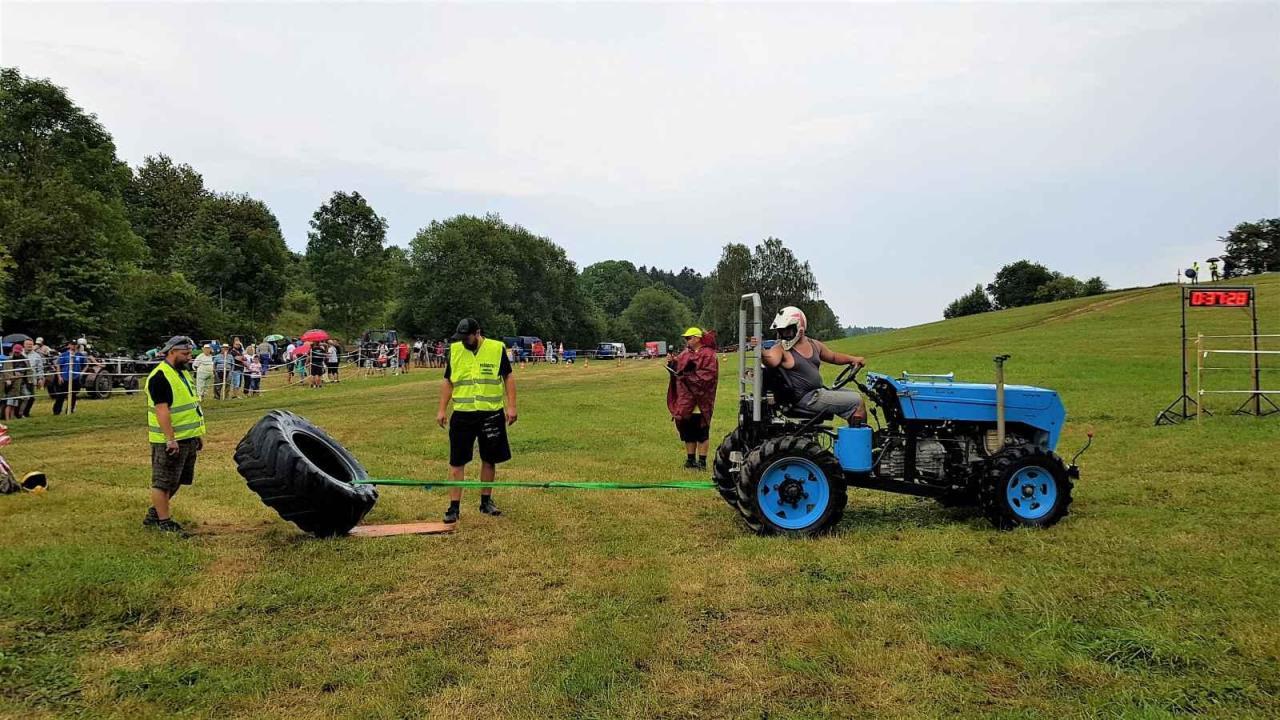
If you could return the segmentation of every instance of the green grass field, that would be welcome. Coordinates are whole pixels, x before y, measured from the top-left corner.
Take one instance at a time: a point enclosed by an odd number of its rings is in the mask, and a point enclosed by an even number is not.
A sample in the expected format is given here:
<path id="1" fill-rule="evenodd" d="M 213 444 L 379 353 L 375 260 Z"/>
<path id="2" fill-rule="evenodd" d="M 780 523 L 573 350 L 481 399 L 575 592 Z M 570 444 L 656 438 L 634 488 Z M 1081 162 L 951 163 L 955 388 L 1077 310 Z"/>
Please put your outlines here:
<path id="1" fill-rule="evenodd" d="M 480 516 L 470 493 L 454 536 L 316 540 L 284 522 L 247 490 L 231 463 L 235 442 L 266 409 L 279 406 L 302 413 L 346 444 L 375 475 L 443 478 L 446 441 L 434 423 L 438 370 L 208 406 L 210 433 L 194 487 L 177 496 L 176 517 L 196 531 L 188 540 L 143 531 L 149 473 L 142 398 L 84 402 L 73 418 L 42 417 L 11 424 L 16 443 L 4 453 L 20 473 L 41 466 L 52 477 L 50 494 L 0 497 L 0 714 L 8 717 L 485 718 L 1166 717 L 1187 714 L 1231 718 L 1280 716 L 1280 491 L 1280 420 L 1217 416 L 1198 426 L 1152 427 L 1154 415 L 1177 394 L 1177 289 L 1162 286 L 927 325 L 842 343 L 880 371 L 955 372 L 965 379 L 988 380 L 993 354 L 1010 352 L 1009 380 L 1060 389 L 1070 416 L 1061 451 L 1069 456 L 1095 428 L 1095 447 L 1084 457 L 1072 515 L 1049 531 L 998 532 L 969 511 L 944 509 L 931 501 L 868 491 L 853 491 L 844 521 L 833 535 L 808 542 L 751 536 L 713 491 L 499 491 L 504 518 Z M 665 372 L 655 362 L 519 370 L 520 422 L 511 430 L 515 459 L 500 472 L 504 480 L 690 480 L 664 406 Z M 388 487 L 368 522 L 437 520 L 446 505 L 444 492 Z M 1194 312 L 1192 332 L 1247 332 L 1240 310 Z M 1280 277 L 1259 278 L 1263 332 L 1280 332 Z M 735 363 L 725 358 L 715 439 L 733 425 Z M 1238 397 L 1210 406 L 1230 411 Z"/>

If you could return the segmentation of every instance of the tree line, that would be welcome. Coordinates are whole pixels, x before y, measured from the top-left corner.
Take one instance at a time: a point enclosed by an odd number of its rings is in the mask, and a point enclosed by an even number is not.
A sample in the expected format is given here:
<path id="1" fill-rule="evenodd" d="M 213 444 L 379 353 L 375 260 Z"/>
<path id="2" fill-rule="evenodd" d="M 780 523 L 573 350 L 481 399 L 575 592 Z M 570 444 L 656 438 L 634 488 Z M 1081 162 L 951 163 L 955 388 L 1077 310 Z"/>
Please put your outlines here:
<path id="1" fill-rule="evenodd" d="M 978 284 L 973 290 L 950 303 L 944 310 L 944 319 L 1039 303 L 1100 294 L 1107 291 L 1108 286 L 1099 276 L 1082 281 L 1026 259 L 1003 266 L 993 281 L 985 286 Z M 1220 254 L 1224 278 L 1259 273 L 1280 271 L 1280 218 L 1265 218 L 1257 221 L 1240 223 L 1218 240 L 1225 245 L 1225 252 Z"/>
<path id="2" fill-rule="evenodd" d="M 1084 281 L 1050 269 L 1041 264 L 1024 259 L 1004 266 L 998 271 L 993 281 L 985 286 L 979 284 L 970 292 L 950 303 L 944 310 L 943 315 L 947 319 L 980 313 L 1072 298 L 1096 295 L 1106 292 L 1108 288 L 1107 283 L 1097 276 Z"/>
<path id="3" fill-rule="evenodd" d="M 179 331 L 204 339 L 232 335 L 298 334 L 317 325 L 346 338 L 374 326 L 389 326 L 416 337 L 448 337 L 461 316 L 476 316 L 491 336 L 533 335 L 584 348 L 606 339 L 636 345 L 649 340 L 677 341 L 685 326 L 698 324 L 735 334 L 739 295 L 759 290 L 770 314 L 786 304 L 800 305 L 808 314 L 812 333 L 825 338 L 842 335 L 837 317 L 821 298 L 811 268 L 774 237 L 755 245 L 727 244 L 715 269 L 706 276 L 687 266 L 676 272 L 613 259 L 578 269 L 559 245 L 496 215 L 455 217 L 419 229 L 407 249 L 387 245 L 388 224 L 359 192 L 337 191 L 312 214 L 305 253 L 290 252 L 268 205 L 245 194 L 210 189 L 197 169 L 162 154 L 150 155 L 135 169 L 118 159 L 113 140 L 95 116 L 76 106 L 59 86 L 0 68 L 0 321 L 6 331 L 22 330 L 54 339 L 87 336 L 103 345 L 146 348 Z"/>
<path id="4" fill-rule="evenodd" d="M 265 204 L 244 194 L 210 192 L 197 172 L 162 155 L 150 157 L 135 171 L 118 159 L 112 137 L 93 116 L 76 107 L 62 89 L 45 80 L 28 79 L 12 68 L 0 69 L 0 288 L 0 318 L 5 329 L 42 334 L 52 339 L 86 335 L 102 343 L 149 344 L 177 329 L 210 337 L 216 332 L 254 328 L 273 318 L 281 309 L 290 257 L 275 217 Z"/>

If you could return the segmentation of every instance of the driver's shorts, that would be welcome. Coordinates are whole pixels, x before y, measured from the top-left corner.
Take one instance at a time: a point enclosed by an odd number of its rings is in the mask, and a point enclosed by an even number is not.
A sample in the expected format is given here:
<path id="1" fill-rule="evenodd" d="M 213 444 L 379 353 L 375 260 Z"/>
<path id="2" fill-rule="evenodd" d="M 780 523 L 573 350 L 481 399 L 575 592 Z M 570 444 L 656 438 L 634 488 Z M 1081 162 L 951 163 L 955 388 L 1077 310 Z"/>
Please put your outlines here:
<path id="1" fill-rule="evenodd" d="M 859 392 L 847 390 L 832 390 L 823 388 L 812 391 L 801 399 L 799 406 L 820 413 L 829 413 L 847 420 L 863 405 L 863 399 Z"/>

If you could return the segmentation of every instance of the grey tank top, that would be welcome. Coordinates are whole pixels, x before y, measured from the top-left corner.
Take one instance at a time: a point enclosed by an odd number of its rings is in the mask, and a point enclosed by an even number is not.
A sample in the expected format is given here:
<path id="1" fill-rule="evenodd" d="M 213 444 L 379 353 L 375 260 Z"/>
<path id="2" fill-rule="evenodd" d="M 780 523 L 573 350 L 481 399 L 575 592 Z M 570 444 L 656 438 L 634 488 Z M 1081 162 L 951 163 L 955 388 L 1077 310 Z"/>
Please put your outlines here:
<path id="1" fill-rule="evenodd" d="M 813 356 L 806 358 L 793 349 L 791 353 L 794 360 L 794 365 L 791 369 L 787 369 L 789 383 L 798 400 L 804 398 L 814 391 L 823 388 L 823 380 L 819 369 L 821 363 L 819 350 L 816 344 L 806 338 Z"/>

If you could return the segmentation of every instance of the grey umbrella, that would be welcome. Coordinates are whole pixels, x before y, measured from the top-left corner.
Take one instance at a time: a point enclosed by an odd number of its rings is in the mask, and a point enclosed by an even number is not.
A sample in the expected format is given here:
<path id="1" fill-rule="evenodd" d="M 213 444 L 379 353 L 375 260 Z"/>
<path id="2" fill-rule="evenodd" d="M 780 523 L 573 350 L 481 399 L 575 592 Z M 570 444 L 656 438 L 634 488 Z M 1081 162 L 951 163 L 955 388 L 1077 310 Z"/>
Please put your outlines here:
<path id="1" fill-rule="evenodd" d="M 2 340 L 0 340 L 5 346 L 17 343 L 22 343 L 33 339 L 28 335 L 20 333 L 15 333 L 4 336 Z"/>

